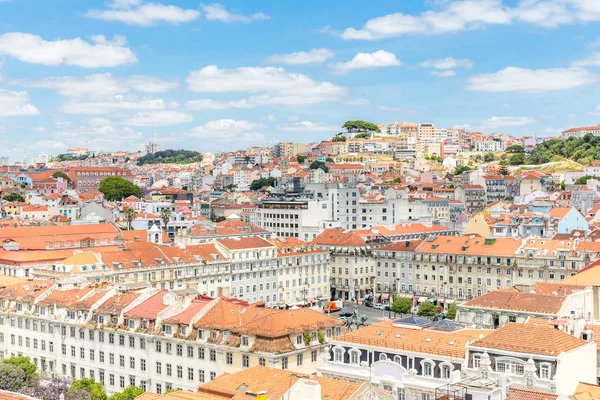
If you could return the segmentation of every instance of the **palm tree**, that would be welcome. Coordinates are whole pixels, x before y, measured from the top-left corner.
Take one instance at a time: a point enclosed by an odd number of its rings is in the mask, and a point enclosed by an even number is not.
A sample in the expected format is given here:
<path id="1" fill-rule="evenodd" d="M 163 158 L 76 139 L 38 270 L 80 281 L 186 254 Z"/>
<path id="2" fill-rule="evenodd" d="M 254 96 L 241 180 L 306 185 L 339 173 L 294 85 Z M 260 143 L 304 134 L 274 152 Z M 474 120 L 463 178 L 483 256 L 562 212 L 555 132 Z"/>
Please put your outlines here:
<path id="1" fill-rule="evenodd" d="M 125 209 L 123 214 L 128 223 L 128 230 L 131 230 L 132 228 L 131 224 L 136 215 L 136 211 L 133 208 L 129 207 Z"/>
<path id="2" fill-rule="evenodd" d="M 160 213 L 160 218 L 163 223 L 165 231 L 167 229 L 168 221 L 169 223 L 170 219 L 172 213 L 170 209 L 166 208 L 164 208 Z"/>

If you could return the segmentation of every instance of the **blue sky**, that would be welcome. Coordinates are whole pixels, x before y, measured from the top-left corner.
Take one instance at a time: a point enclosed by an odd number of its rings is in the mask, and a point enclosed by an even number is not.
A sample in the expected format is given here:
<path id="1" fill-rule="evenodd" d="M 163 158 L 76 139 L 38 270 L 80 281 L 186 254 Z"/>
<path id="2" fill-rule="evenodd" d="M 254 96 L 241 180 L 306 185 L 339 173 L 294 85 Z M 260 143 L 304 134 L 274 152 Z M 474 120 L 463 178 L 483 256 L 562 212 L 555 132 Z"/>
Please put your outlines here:
<path id="1" fill-rule="evenodd" d="M 145 141 L 156 140 L 166 148 L 187 148 L 202 151 L 233 150 L 254 145 L 270 145 L 280 140 L 317 141 L 331 136 L 346 119 L 363 119 L 379 123 L 398 121 L 432 122 L 441 127 L 465 126 L 474 131 L 548 135 L 558 134 L 563 128 L 600 123 L 600 0 L 502 0 L 310 1 L 295 2 L 247 1 L 210 2 L 121 0 L 107 1 L 60 0 L 55 2 L 32 0 L 0 0 L 0 153 L 18 161 L 24 154 L 32 158 L 42 151 L 57 154 L 69 147 L 88 145 L 93 150 L 141 149 Z"/>

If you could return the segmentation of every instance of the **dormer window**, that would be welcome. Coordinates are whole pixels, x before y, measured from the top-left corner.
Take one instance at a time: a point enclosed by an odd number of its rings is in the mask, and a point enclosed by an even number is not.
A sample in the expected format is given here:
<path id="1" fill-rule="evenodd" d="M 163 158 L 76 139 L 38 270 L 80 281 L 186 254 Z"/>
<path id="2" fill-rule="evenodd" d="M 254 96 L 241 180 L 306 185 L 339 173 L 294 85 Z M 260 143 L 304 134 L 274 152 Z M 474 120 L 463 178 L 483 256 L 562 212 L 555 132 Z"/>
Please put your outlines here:
<path id="1" fill-rule="evenodd" d="M 187 328 L 186 326 L 182 326 L 181 329 L 181 333 L 182 335 L 186 335 L 187 333 Z"/>
<path id="2" fill-rule="evenodd" d="M 296 344 L 298 345 L 302 345 L 303 341 L 303 336 L 301 335 L 297 335 L 296 340 Z"/>
<path id="3" fill-rule="evenodd" d="M 249 337 L 247 336 L 242 336 L 242 346 L 246 346 L 245 347 L 249 346 Z"/>
<path id="4" fill-rule="evenodd" d="M 164 334 L 168 334 L 168 335 L 172 334 L 172 327 L 169 325 L 163 325 L 162 330 Z"/>
<path id="5" fill-rule="evenodd" d="M 127 320 L 129 329 L 134 329 L 135 327 L 135 320 L 131 319 Z"/>
<path id="6" fill-rule="evenodd" d="M 75 319 L 75 312 L 73 311 L 68 311 L 68 313 L 67 314 L 69 319 Z"/>

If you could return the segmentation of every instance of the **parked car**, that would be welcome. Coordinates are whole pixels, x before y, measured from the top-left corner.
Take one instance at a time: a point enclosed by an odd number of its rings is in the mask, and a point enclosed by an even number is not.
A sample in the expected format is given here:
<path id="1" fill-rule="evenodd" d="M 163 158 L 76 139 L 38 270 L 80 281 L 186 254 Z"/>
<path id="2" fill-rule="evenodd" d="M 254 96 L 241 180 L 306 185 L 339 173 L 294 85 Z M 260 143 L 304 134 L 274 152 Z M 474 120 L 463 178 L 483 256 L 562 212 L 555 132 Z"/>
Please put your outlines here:
<path id="1" fill-rule="evenodd" d="M 376 303 L 373 307 L 373 308 L 382 310 L 384 307 L 384 305 L 380 303 Z"/>
<path id="2" fill-rule="evenodd" d="M 389 305 L 385 305 L 384 308 L 385 311 L 391 311 L 391 307 Z"/>
<path id="3" fill-rule="evenodd" d="M 373 307 L 373 303 L 370 301 L 364 301 L 364 305 L 367 307 Z"/>
<path id="4" fill-rule="evenodd" d="M 351 317 L 353 314 L 353 312 L 349 311 L 344 311 L 339 314 L 339 317 L 344 318 Z"/>

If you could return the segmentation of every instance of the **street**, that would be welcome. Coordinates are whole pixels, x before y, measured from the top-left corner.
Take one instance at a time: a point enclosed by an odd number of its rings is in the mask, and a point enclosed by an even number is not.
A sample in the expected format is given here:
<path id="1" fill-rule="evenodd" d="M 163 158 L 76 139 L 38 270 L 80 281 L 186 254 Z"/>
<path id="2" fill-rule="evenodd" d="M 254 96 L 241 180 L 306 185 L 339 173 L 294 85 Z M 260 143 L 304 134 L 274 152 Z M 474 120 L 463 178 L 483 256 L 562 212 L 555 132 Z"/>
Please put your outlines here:
<path id="1" fill-rule="evenodd" d="M 372 324 L 386 320 L 389 318 L 390 312 L 388 311 L 384 311 L 365 306 L 361 304 L 358 307 L 358 313 L 364 315 L 368 317 L 367 324 Z M 332 313 L 331 316 L 339 318 L 340 312 L 354 312 L 355 306 L 347 301 L 347 304 L 342 311 Z M 392 319 L 396 319 L 393 312 L 391 314 Z M 396 317 L 400 319 L 400 316 Z"/>

